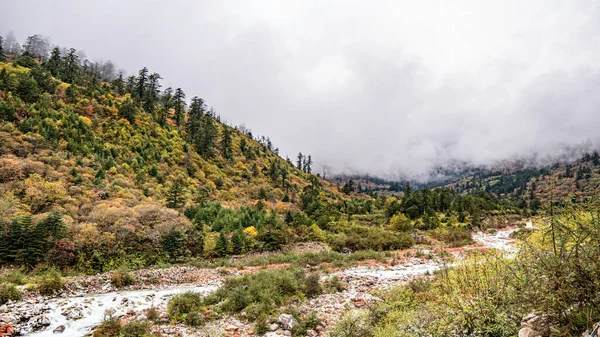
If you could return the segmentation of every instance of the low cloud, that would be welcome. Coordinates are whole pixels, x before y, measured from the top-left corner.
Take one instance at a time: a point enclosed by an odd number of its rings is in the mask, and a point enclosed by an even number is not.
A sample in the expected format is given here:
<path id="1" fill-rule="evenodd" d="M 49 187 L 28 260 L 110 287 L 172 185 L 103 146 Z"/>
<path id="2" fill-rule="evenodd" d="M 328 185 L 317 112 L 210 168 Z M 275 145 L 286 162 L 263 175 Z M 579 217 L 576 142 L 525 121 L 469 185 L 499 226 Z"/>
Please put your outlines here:
<path id="1" fill-rule="evenodd" d="M 338 172 L 358 172 L 389 177 L 425 178 L 436 167 L 457 163 L 488 165 L 507 160 L 533 158 L 542 162 L 567 156 L 571 147 L 595 148 L 599 140 L 600 112 L 600 44 L 597 37 L 600 10 L 596 1 L 562 2 L 476 1 L 453 5 L 436 2 L 378 2 L 376 7 L 360 1 L 247 3 L 232 1 L 202 4 L 187 2 L 109 2 L 95 3 L 72 1 L 43 2 L 10 0 L 0 6 L 0 34 L 13 29 L 20 39 L 38 32 L 52 37 L 54 43 L 84 50 L 90 59 L 109 59 L 133 73 L 144 65 L 163 75 L 165 86 L 181 86 L 189 97 L 200 95 L 231 124 L 245 123 L 255 134 L 268 135 L 286 156 L 294 157 L 298 151 L 312 154 L 317 166 L 327 166 Z"/>

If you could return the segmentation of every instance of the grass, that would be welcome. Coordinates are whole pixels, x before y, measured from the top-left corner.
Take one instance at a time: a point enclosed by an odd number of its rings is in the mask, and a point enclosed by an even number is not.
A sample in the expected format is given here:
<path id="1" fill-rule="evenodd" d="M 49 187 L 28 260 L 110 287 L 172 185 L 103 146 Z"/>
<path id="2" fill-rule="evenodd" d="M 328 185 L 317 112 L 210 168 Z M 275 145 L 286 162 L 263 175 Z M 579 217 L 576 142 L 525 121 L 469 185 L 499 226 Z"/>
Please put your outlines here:
<path id="1" fill-rule="evenodd" d="M 16 301 L 21 300 L 22 296 L 21 292 L 17 289 L 16 288 L 14 284 L 3 283 L 1 284 L 0 285 L 0 305 L 4 304 L 10 300 L 12 301 Z"/>
<path id="2" fill-rule="evenodd" d="M 119 288 L 122 287 L 131 285 L 135 283 L 135 277 L 125 269 L 119 269 L 112 272 L 110 279 L 112 285 Z"/>
<path id="3" fill-rule="evenodd" d="M 64 281 L 61 276 L 59 272 L 53 269 L 51 269 L 39 275 L 36 279 L 36 288 L 40 294 L 45 295 L 52 295 L 61 290 L 64 285 Z"/>
<path id="4" fill-rule="evenodd" d="M 280 252 L 262 255 L 247 256 L 233 260 L 228 259 L 193 261 L 189 263 L 192 266 L 204 268 L 230 267 L 241 268 L 248 266 L 266 266 L 276 264 L 287 264 L 291 267 L 302 268 L 308 266 L 317 266 L 323 264 L 332 264 L 333 267 L 339 268 L 353 265 L 360 261 L 371 260 L 376 260 L 383 263 L 390 255 L 389 252 L 379 252 L 371 250 L 360 250 L 349 254 L 345 254 L 334 251 L 329 251 L 296 253 L 290 252 L 284 253 Z"/>

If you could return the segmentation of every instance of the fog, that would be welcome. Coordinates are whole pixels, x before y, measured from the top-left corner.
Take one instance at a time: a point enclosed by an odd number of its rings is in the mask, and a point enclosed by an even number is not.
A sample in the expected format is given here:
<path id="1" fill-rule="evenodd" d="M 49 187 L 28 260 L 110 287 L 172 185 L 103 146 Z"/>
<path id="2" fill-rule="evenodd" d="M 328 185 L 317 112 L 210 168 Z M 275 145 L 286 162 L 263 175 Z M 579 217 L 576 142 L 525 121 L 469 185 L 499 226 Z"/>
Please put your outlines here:
<path id="1" fill-rule="evenodd" d="M 244 124 L 256 134 L 269 136 L 282 153 L 293 158 L 298 151 L 312 155 L 317 167 L 327 166 L 338 172 L 366 173 L 388 177 L 423 177 L 435 167 L 460 162 L 476 165 L 492 165 L 500 161 L 532 157 L 546 159 L 564 155 L 564 149 L 577 146 L 596 147 L 599 142 L 600 112 L 600 2 L 594 1 L 451 1 L 341 1 L 96 1 L 38 1 L 10 0 L 0 3 L 0 34 L 4 36 L 12 30 L 20 41 L 37 32 L 52 38 L 52 44 L 80 49 L 92 60 L 109 59 L 131 74 L 144 66 L 164 77 L 163 86 L 182 87 L 188 98 L 197 95 L 204 98 L 229 124 Z"/>

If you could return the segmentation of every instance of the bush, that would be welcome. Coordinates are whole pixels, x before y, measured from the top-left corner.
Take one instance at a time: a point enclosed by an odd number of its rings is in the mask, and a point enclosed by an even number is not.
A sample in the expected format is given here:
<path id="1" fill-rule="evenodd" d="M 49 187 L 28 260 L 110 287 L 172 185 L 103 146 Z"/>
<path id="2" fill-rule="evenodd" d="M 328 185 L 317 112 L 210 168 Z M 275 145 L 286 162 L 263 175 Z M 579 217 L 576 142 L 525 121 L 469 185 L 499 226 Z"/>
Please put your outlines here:
<path id="1" fill-rule="evenodd" d="M 64 282 L 59 272 L 53 269 L 47 271 L 38 277 L 36 283 L 36 288 L 40 294 L 45 295 L 51 295 L 61 290 L 64 286 Z"/>
<path id="2" fill-rule="evenodd" d="M 21 285 L 25 284 L 25 274 L 24 274 L 19 270 L 12 270 L 12 271 L 5 274 L 0 277 L 0 280 L 3 282 L 9 283 L 17 285 Z"/>
<path id="3" fill-rule="evenodd" d="M 371 337 L 372 335 L 371 331 L 373 327 L 370 322 L 369 312 L 365 310 L 352 310 L 345 313 L 338 322 L 334 330 L 331 335 L 333 337 Z"/>
<path id="4" fill-rule="evenodd" d="M 195 321 L 194 314 L 197 314 L 201 308 L 202 304 L 202 299 L 199 293 L 187 292 L 175 296 L 169 301 L 168 306 L 167 312 L 170 319 L 175 322 L 182 322 L 188 320 L 188 316 L 192 316 L 191 321 Z"/>
<path id="5" fill-rule="evenodd" d="M 318 274 L 314 273 L 315 274 L 310 274 L 305 280 L 305 285 L 304 294 L 308 297 L 314 297 L 322 293 L 323 290 L 319 281 L 320 280 L 320 276 Z"/>
<path id="6" fill-rule="evenodd" d="M 471 231 L 465 228 L 437 228 L 437 229 L 429 231 L 428 235 L 437 240 L 442 241 L 451 247 L 458 247 L 473 244 L 474 242 L 471 235 Z"/>
<path id="7" fill-rule="evenodd" d="M 20 291 L 12 284 L 9 284 L 4 283 L 0 284 L 0 305 L 4 304 L 10 300 L 13 301 L 17 301 L 21 299 L 22 295 Z"/>
<path id="8" fill-rule="evenodd" d="M 121 329 L 121 325 L 119 319 L 115 317 L 109 316 L 104 319 L 96 328 L 92 333 L 92 337 L 116 337 L 120 335 Z"/>
<path id="9" fill-rule="evenodd" d="M 159 319 L 159 312 L 157 308 L 153 307 L 152 307 L 145 310 L 145 315 L 149 321 L 155 321 Z"/>
<path id="10" fill-rule="evenodd" d="M 115 270 L 111 275 L 110 279 L 111 283 L 114 287 L 121 287 L 128 286 L 134 284 L 135 280 L 135 277 L 125 269 L 118 269 L 120 270 Z"/>
<path id="11" fill-rule="evenodd" d="M 139 321 L 131 321 L 126 324 L 120 327 L 120 332 L 119 337 L 146 337 L 150 335 L 151 329 L 151 325 L 149 322 Z"/>
<path id="12" fill-rule="evenodd" d="M 306 278 L 303 270 L 289 270 L 273 270 L 261 271 L 256 274 L 237 277 L 233 277 L 226 279 L 224 285 L 211 295 L 206 298 L 204 303 L 208 305 L 215 305 L 220 303 L 219 309 L 229 313 L 234 313 L 245 311 L 249 317 L 254 318 L 270 313 L 274 307 L 281 305 L 286 300 L 295 296 L 302 296 L 305 279 Z"/>

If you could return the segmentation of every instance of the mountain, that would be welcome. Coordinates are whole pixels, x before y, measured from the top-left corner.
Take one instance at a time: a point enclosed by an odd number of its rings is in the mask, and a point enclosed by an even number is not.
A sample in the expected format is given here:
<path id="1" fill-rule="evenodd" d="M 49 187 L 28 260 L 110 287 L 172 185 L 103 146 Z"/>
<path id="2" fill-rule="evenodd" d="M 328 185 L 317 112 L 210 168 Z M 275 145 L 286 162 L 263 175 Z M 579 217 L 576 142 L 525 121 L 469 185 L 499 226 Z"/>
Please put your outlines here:
<path id="1" fill-rule="evenodd" d="M 413 241 L 408 234 L 389 231 L 368 219 L 382 219 L 385 205 L 365 195 L 340 193 L 334 185 L 310 173 L 311 158 L 302 157 L 298 167 L 278 156 L 268 137 L 256 139 L 249 130 L 235 128 L 220 122 L 220 117 L 198 97 L 192 98 L 188 107 L 182 88 L 160 90 L 159 75 L 144 68 L 135 76 L 107 81 L 84 61 L 78 60 L 76 51 L 72 50 L 63 55 L 57 47 L 48 58 L 26 53 L 0 64 L 0 216 L 3 226 L 0 235 L 0 263 L 22 265 L 33 267 L 42 262 L 86 272 L 95 272 L 122 266 L 137 267 L 175 260 L 237 254 L 250 251 L 272 250 L 297 241 L 326 240 L 339 250 L 349 246 L 355 249 L 391 249 L 409 246 Z M 363 216 L 371 226 L 338 222 L 355 214 Z M 363 233 L 359 240 L 346 244 L 358 231 Z"/>

